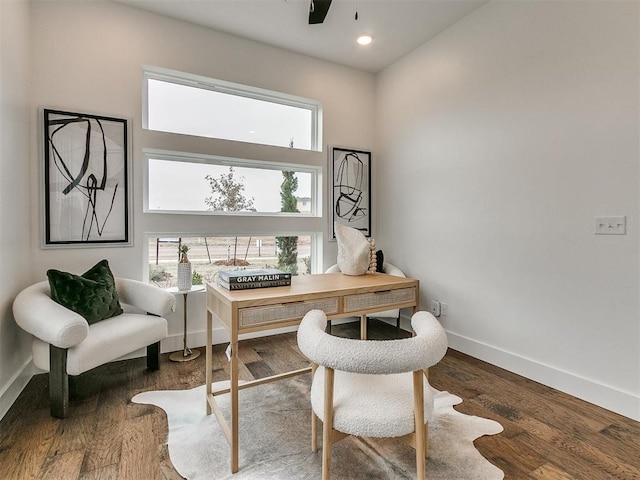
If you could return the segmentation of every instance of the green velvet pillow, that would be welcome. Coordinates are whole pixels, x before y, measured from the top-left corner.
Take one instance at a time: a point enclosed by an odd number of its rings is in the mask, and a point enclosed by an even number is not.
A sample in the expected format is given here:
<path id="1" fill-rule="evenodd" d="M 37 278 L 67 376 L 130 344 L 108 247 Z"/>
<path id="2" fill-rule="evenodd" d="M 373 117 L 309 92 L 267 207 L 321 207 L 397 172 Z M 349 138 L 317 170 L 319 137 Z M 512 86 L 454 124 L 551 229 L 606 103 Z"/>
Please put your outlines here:
<path id="1" fill-rule="evenodd" d="M 118 315 L 123 312 L 118 297 L 113 276 L 108 264 L 107 260 L 102 260 L 81 276 L 53 269 L 47 270 L 52 299 L 63 306 L 83 316 L 90 324 Z"/>

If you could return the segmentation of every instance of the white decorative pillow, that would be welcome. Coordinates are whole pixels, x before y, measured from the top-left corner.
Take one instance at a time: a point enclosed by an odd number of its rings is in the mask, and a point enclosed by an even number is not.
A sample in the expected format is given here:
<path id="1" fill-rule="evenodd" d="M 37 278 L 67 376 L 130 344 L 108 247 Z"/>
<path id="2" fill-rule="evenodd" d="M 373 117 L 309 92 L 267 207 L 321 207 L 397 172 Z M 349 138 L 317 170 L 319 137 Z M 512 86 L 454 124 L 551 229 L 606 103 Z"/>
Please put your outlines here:
<path id="1" fill-rule="evenodd" d="M 338 246 L 337 264 L 341 272 L 347 275 L 361 275 L 366 274 L 370 267 L 371 251 L 370 244 L 363 233 L 351 227 L 346 226 L 336 222 L 335 229 Z"/>

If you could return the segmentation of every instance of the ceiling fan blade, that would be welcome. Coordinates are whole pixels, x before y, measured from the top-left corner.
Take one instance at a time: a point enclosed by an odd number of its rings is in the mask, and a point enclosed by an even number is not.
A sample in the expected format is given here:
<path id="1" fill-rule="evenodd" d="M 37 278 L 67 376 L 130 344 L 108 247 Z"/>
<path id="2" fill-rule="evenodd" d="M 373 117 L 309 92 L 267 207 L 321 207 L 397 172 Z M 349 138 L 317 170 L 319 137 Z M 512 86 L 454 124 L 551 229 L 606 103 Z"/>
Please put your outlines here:
<path id="1" fill-rule="evenodd" d="M 328 11 L 331 4 L 332 0 L 311 0 L 310 6 L 309 17 L 309 24 L 319 24 L 323 23 Z"/>

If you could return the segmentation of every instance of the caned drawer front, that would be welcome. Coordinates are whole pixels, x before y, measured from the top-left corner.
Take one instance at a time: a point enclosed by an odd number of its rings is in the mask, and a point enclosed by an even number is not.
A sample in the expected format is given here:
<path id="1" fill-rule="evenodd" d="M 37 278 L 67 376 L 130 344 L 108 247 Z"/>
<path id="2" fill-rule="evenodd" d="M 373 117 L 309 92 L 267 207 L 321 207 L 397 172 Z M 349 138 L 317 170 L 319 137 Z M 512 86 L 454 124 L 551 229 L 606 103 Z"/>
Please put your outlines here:
<path id="1" fill-rule="evenodd" d="M 370 308 L 387 306 L 391 307 L 398 304 L 410 302 L 415 302 L 416 289 L 412 288 L 404 288 L 384 291 L 345 296 L 344 301 L 344 311 L 348 312 L 366 310 Z"/>
<path id="2" fill-rule="evenodd" d="M 339 304 L 338 297 L 330 297 L 321 299 L 296 302 L 265 306 L 244 308 L 239 310 L 239 328 L 274 322 L 300 319 L 309 311 L 315 309 L 323 310 L 328 315 L 337 314 L 339 309 Z"/>

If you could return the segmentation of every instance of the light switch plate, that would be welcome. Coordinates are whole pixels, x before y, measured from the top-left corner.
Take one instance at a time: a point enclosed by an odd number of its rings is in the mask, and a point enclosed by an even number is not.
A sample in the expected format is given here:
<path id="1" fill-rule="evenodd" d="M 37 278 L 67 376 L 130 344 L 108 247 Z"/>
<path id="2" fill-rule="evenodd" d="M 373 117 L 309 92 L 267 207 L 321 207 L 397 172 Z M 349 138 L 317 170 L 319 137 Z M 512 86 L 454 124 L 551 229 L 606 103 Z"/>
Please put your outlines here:
<path id="1" fill-rule="evenodd" d="M 595 227 L 594 232 L 595 234 L 610 235 L 626 235 L 626 216 L 608 216 L 606 217 L 595 217 Z"/>

